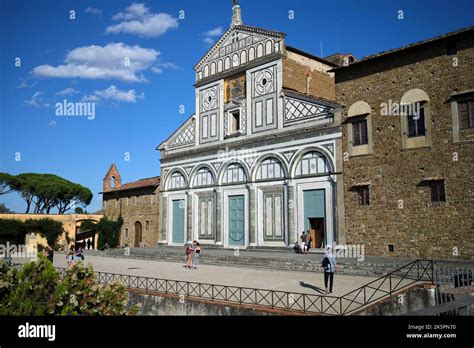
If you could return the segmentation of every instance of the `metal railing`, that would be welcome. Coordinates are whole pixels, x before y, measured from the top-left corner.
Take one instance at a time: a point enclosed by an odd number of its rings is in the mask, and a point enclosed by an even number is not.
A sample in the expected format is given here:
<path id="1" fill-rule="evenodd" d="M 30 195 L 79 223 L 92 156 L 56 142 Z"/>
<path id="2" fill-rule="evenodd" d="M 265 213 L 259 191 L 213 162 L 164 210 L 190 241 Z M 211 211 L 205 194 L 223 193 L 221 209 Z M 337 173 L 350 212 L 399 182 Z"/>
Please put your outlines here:
<path id="1" fill-rule="evenodd" d="M 434 277 L 434 263 L 430 260 L 416 260 L 341 296 L 302 293 L 264 289 L 212 284 L 129 275 L 103 272 L 95 272 L 99 283 L 108 284 L 118 281 L 122 282 L 127 289 L 138 289 L 165 294 L 170 294 L 186 298 L 195 298 L 220 302 L 263 307 L 272 309 L 305 313 L 319 315 L 346 315 L 353 314 L 364 307 L 382 299 L 390 296 L 420 281 L 428 281 L 433 283 Z M 59 272 L 64 273 L 65 268 L 58 268 Z"/>
<path id="2" fill-rule="evenodd" d="M 436 306 L 442 306 L 445 304 L 454 302 L 467 295 L 474 292 L 473 274 L 474 272 L 473 268 L 463 267 L 458 267 L 446 266 L 440 267 L 436 266 L 434 274 L 434 277 L 436 285 Z M 446 315 L 453 316 L 462 315 L 465 311 L 465 307 L 454 308 L 455 306 L 443 306 L 447 308 L 452 307 L 454 309 L 438 313 L 441 315 Z"/>

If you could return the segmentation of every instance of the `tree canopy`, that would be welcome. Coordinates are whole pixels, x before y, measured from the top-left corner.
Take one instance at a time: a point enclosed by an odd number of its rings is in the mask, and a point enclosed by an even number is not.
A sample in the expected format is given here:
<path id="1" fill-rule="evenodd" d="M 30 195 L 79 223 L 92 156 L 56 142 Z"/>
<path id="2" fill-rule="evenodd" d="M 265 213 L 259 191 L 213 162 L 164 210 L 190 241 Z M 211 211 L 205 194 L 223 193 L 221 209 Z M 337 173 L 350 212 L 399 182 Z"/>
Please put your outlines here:
<path id="1" fill-rule="evenodd" d="M 32 208 L 34 213 L 44 214 L 48 214 L 55 207 L 60 215 L 65 213 L 76 204 L 86 206 L 91 202 L 93 195 L 91 191 L 85 187 L 67 180 L 56 175 L 52 174 L 25 173 L 14 176 L 7 173 L 0 173 L 0 194 L 3 194 L 14 191 L 18 193 L 26 202 L 26 213 L 29 213 Z"/>

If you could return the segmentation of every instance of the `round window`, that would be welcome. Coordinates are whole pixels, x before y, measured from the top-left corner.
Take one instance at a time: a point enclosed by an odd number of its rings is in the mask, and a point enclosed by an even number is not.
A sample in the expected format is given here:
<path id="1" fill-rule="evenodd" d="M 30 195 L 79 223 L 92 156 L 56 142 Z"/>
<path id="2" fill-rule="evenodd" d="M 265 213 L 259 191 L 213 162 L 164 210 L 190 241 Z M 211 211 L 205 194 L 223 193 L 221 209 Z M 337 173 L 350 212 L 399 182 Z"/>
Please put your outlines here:
<path id="1" fill-rule="evenodd" d="M 262 80 L 262 84 L 264 87 L 267 83 L 268 82 L 266 78 L 263 78 Z"/>

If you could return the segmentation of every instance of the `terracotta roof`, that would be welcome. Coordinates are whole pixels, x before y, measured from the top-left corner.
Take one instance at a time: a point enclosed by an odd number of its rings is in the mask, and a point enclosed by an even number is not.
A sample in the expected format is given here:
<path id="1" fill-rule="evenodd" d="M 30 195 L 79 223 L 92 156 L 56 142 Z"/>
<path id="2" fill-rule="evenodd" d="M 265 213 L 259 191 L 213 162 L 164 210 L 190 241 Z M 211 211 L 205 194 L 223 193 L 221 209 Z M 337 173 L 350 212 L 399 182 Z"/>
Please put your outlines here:
<path id="1" fill-rule="evenodd" d="M 318 61 L 331 66 L 334 67 L 338 66 L 339 65 L 334 62 L 329 60 L 312 54 L 297 48 L 287 45 L 285 45 L 286 50 L 298 54 L 305 56 L 308 58 Z"/>
<path id="2" fill-rule="evenodd" d="M 419 47 L 425 45 L 438 41 L 446 39 L 462 34 L 467 33 L 474 32 L 474 26 L 463 28 L 462 29 L 444 34 L 436 37 L 431 38 L 407 45 L 389 50 L 380 52 L 372 55 L 367 56 L 347 66 L 340 66 L 332 69 L 329 71 L 338 71 L 347 69 L 354 66 L 358 66 L 374 59 L 388 57 L 406 50 Z"/>
<path id="3" fill-rule="evenodd" d="M 124 184 L 123 183 L 120 187 L 112 188 L 108 190 L 103 192 L 104 193 L 121 191 L 147 187 L 159 186 L 160 182 L 160 176 L 155 176 L 157 177 L 146 178 L 136 181 Z"/>

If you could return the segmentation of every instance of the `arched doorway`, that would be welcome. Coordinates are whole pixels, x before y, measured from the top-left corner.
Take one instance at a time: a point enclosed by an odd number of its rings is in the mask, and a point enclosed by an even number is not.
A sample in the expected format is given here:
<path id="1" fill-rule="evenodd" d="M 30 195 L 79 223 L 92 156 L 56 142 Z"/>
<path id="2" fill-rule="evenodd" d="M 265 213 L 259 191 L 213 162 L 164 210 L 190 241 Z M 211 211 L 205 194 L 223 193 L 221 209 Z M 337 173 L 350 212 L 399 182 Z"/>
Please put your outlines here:
<path id="1" fill-rule="evenodd" d="M 134 247 L 139 247 L 141 242 L 142 242 L 142 224 L 138 221 L 136 221 L 135 224 L 135 234 L 134 243 Z"/>

